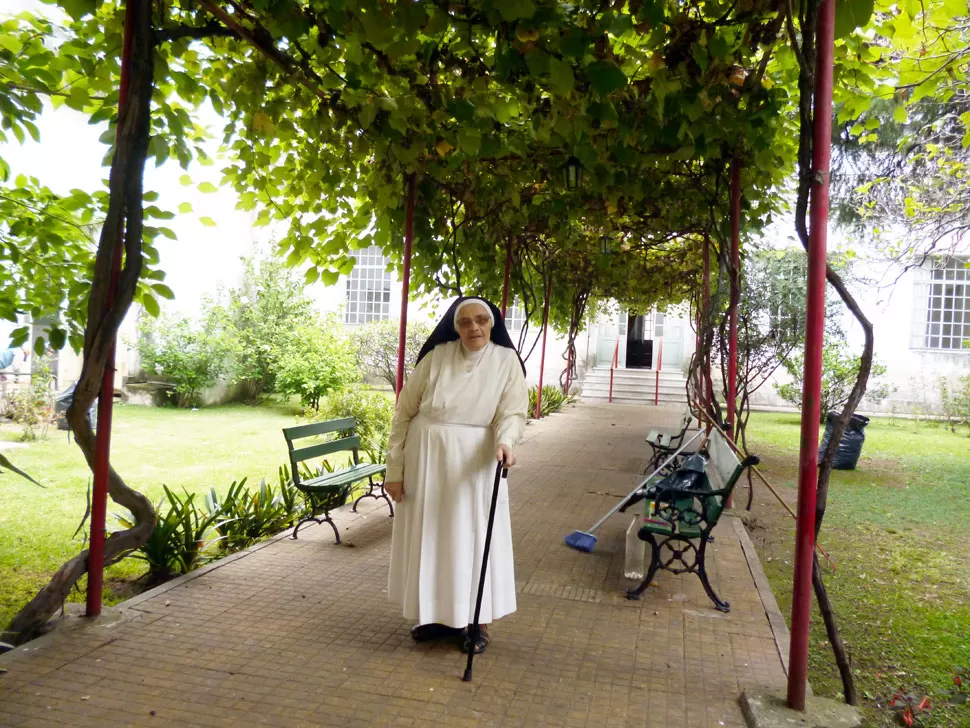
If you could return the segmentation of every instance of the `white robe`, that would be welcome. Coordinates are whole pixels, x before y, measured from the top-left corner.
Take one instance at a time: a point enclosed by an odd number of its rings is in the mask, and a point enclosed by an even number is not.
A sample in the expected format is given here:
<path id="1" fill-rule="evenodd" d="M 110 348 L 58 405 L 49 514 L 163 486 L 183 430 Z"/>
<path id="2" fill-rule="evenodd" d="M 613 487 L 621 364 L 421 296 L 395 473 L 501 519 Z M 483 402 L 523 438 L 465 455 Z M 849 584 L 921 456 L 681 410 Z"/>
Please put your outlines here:
<path id="1" fill-rule="evenodd" d="M 498 443 L 513 448 L 524 431 L 529 392 L 515 351 L 489 343 L 479 352 L 469 352 L 457 341 L 438 346 L 418 364 L 401 392 L 389 438 L 386 482 L 404 481 L 404 499 L 396 508 L 393 526 L 388 598 L 402 606 L 404 617 L 418 624 L 438 623 L 463 628 L 473 620 L 491 497 L 497 463 L 495 453 Z M 480 620 L 484 625 L 516 610 L 511 530 L 507 484 L 503 479 L 499 491 Z"/>

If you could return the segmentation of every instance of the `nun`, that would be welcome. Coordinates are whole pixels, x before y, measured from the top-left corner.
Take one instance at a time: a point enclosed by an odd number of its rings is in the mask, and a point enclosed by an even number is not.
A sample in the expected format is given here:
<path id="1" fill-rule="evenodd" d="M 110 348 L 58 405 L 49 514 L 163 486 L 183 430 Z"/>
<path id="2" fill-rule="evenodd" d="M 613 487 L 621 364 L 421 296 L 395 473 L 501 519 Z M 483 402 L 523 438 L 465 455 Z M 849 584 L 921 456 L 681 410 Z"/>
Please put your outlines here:
<path id="1" fill-rule="evenodd" d="M 415 624 L 410 633 L 416 641 L 455 638 L 463 651 L 483 652 L 489 643 L 487 624 L 516 610 L 511 528 L 507 484 L 503 478 L 498 497 L 480 619 L 482 628 L 474 645 L 468 628 L 473 619 L 494 478 L 499 461 L 510 467 L 517 463 L 514 448 L 524 432 L 528 402 L 525 370 L 496 306 L 481 297 L 462 297 L 453 304 L 420 351 L 415 368 L 401 391 L 389 437 L 385 489 L 398 505 L 393 526 L 389 579 L 389 599 L 402 607 L 405 618 Z"/>

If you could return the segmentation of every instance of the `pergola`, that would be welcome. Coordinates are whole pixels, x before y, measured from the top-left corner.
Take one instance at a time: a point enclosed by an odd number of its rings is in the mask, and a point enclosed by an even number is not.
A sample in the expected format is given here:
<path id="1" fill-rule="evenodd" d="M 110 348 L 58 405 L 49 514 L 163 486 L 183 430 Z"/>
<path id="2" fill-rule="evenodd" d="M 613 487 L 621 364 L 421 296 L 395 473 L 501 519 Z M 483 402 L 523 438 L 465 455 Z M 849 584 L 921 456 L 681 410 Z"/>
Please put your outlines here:
<path id="1" fill-rule="evenodd" d="M 106 500 L 113 474 L 109 462 L 114 367 L 113 334 L 132 300 L 140 256 L 140 177 L 147 146 L 155 43 L 213 37 L 212 54 L 230 42 L 248 44 L 263 81 L 265 108 L 272 111 L 290 95 L 313 99 L 323 123 L 280 111 L 277 125 L 301 145 L 315 128 L 322 164 L 339 164 L 357 145 L 366 152 L 353 180 L 330 182 L 338 198 L 328 210 L 301 188 L 298 206 L 279 210 L 278 219 L 292 219 L 295 262 L 308 263 L 322 280 L 347 269 L 348 249 L 332 243 L 353 231 L 338 221 L 359 217 L 358 239 L 400 254 L 403 285 L 397 391 L 403 383 L 407 306 L 417 269 L 427 285 L 443 270 L 458 273 L 457 251 L 483 259 L 471 265 L 477 285 L 501 294 L 503 312 L 518 278 L 542 281 L 543 357 L 550 315 L 565 319 L 579 281 L 590 282 L 583 294 L 629 298 L 646 288 L 639 302 L 696 294 L 702 325 L 710 306 L 711 235 L 723 238 L 721 253 L 731 275 L 726 431 L 734 432 L 740 255 L 744 198 L 750 212 L 770 210 L 783 128 L 778 98 L 762 81 L 786 15 L 781 7 L 739 9 L 711 3 L 694 4 L 699 20 L 686 12 L 665 18 L 663 6 L 633 3 L 567 11 L 555 3 L 537 7 L 527 0 L 453 6 L 431 2 L 409 33 L 433 34 L 436 21 L 468 31 L 468 39 L 416 48 L 392 29 L 377 27 L 377 4 L 357 17 L 368 36 L 359 49 L 321 3 L 279 2 L 272 9 L 239 0 L 203 0 L 181 27 L 154 29 L 149 0 L 126 0 L 116 151 L 111 176 L 111 204 L 101 242 L 85 350 L 86 360 L 70 417 L 81 444 L 90 443 L 94 473 L 87 615 L 100 614 L 106 538 Z M 835 0 L 822 0 L 817 28 L 807 320 L 793 610 L 788 697 L 790 708 L 805 710 L 824 312 Z M 603 263 L 596 256 L 605 237 L 629 242 L 634 252 L 626 268 Z M 353 66 L 370 72 L 327 71 L 331 52 L 364 57 Z M 293 180 L 280 184 L 303 185 L 316 174 L 309 161 L 294 161 Z M 697 404 L 707 410 L 713 397 L 709 356 Z M 436 73 L 446 74 L 461 96 L 442 98 L 434 87 Z M 83 414 L 100 388 L 96 442 Z M 374 87 L 358 98 L 380 74 L 402 94 L 381 96 Z M 476 27 L 493 31 L 489 49 L 477 49 L 471 35 Z M 229 83 L 255 71 L 240 63 L 226 66 Z M 450 238 L 456 257 L 450 268 L 435 257 Z M 376 190 L 374 203 L 348 200 L 373 182 Z M 310 55 L 299 44 L 308 27 L 319 34 Z M 244 163 L 229 175 L 239 190 L 249 183 Z M 277 139 L 253 140 L 253 158 L 272 149 Z M 406 189 L 403 202 L 385 194 L 396 183 Z M 645 70 L 623 64 L 643 52 Z M 569 45 L 605 37 L 576 52 Z M 714 120 L 704 129 L 695 126 L 706 113 Z M 684 203 L 656 209 L 678 198 Z"/>

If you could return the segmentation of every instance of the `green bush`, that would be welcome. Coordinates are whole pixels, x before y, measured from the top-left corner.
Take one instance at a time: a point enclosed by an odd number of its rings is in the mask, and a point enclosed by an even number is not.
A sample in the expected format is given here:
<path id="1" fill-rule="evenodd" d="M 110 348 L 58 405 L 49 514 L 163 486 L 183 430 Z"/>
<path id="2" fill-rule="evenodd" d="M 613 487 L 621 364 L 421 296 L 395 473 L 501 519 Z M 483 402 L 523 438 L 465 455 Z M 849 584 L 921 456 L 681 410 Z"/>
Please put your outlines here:
<path id="1" fill-rule="evenodd" d="M 279 488 L 275 489 L 263 479 L 257 490 L 252 491 L 245 487 L 246 479 L 232 483 L 224 497 L 220 497 L 214 487 L 206 497 L 207 508 L 222 518 L 218 526 L 219 535 L 223 538 L 222 545 L 223 550 L 230 553 L 247 548 L 251 545 L 288 527 L 302 514 L 303 510 L 295 491 L 287 476 L 285 481 L 281 470 Z"/>
<path id="2" fill-rule="evenodd" d="M 351 343 L 342 333 L 341 325 L 335 316 L 329 316 L 312 323 L 299 327 L 284 349 L 276 353 L 275 368 L 277 391 L 299 396 L 302 404 L 315 410 L 319 408 L 321 398 L 329 393 L 357 380 L 359 376 Z"/>
<path id="3" fill-rule="evenodd" d="M 148 541 L 128 556 L 145 561 L 149 569 L 149 577 L 152 582 L 160 582 L 177 575 L 184 574 L 200 566 L 209 558 L 206 552 L 223 537 L 218 534 L 223 525 L 220 514 L 210 509 L 208 513 L 198 508 L 195 503 L 195 494 L 186 493 L 182 498 L 164 485 L 165 496 L 156 507 L 157 522 Z M 117 516 L 120 525 L 126 529 L 135 526 L 130 517 Z"/>
<path id="4" fill-rule="evenodd" d="M 542 399 L 540 413 L 542 417 L 548 416 L 549 414 L 560 411 L 563 407 L 574 402 L 576 398 L 572 395 L 566 395 L 560 388 L 553 385 L 545 385 L 542 389 Z M 538 386 L 532 386 L 529 391 L 529 408 L 527 413 L 528 419 L 534 419 L 538 397 Z"/>
<path id="5" fill-rule="evenodd" d="M 315 422 L 350 417 L 355 417 L 357 425 L 357 434 L 361 437 L 362 449 L 370 462 L 377 463 L 384 462 L 392 419 L 394 414 L 394 401 L 385 393 L 367 390 L 362 385 L 355 385 L 335 392 L 329 395 L 311 421 Z"/>
<path id="6" fill-rule="evenodd" d="M 192 407 L 200 405 L 203 390 L 214 385 L 225 370 L 226 353 L 222 345 L 223 340 L 207 326 L 194 324 L 186 317 L 165 317 L 158 319 L 143 318 L 139 325 L 138 348 L 142 370 L 147 373 L 163 376 L 173 383 L 175 403 L 181 407 Z"/>
<path id="7" fill-rule="evenodd" d="M 861 366 L 861 357 L 855 357 L 848 353 L 846 341 L 839 337 L 826 337 L 823 349 L 823 363 L 820 418 L 823 424 L 829 411 L 840 411 L 848 399 Z M 802 354 L 785 359 L 783 365 L 793 382 L 780 385 L 775 383 L 776 392 L 785 400 L 797 407 L 801 408 L 804 370 L 804 359 Z M 887 397 L 892 391 L 889 386 L 878 381 L 879 377 L 886 373 L 886 367 L 873 361 L 867 390 L 863 400 L 877 404 Z"/>
<path id="8" fill-rule="evenodd" d="M 399 352 L 399 321 L 392 319 L 385 319 L 372 322 L 359 327 L 353 332 L 353 338 L 358 366 L 363 370 L 395 387 Z M 430 326 L 421 322 L 409 322 L 407 327 L 405 349 L 405 379 L 412 371 L 421 348 L 430 335 L 432 330 Z"/>
<path id="9" fill-rule="evenodd" d="M 940 377 L 938 381 L 941 404 L 947 425 L 953 432 L 957 432 L 957 427 L 963 425 L 970 428 L 970 374 L 955 379 L 951 384 L 945 377 Z"/>
<path id="10" fill-rule="evenodd" d="M 51 366 L 52 360 L 49 356 L 35 358 L 30 384 L 27 388 L 12 394 L 7 407 L 14 422 L 22 426 L 23 430 L 19 439 L 23 441 L 32 441 L 40 437 L 46 437 L 48 428 L 55 418 L 55 412 L 52 388 L 54 380 Z"/>

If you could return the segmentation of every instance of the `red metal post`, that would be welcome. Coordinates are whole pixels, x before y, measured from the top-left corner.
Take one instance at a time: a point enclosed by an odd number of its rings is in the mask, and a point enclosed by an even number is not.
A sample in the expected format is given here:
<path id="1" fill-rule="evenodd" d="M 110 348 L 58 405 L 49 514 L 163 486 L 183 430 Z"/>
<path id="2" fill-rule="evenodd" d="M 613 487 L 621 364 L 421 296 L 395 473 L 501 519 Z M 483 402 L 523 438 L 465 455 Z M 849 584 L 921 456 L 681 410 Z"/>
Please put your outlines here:
<path id="1" fill-rule="evenodd" d="M 730 285 L 729 321 L 728 372 L 726 412 L 727 433 L 733 442 L 735 436 L 736 403 L 737 391 L 737 357 L 738 311 L 740 299 L 740 258 L 739 254 L 740 236 L 740 162 L 735 158 L 731 163 L 730 190 L 731 258 Z"/>
<path id="2" fill-rule="evenodd" d="M 657 365 L 655 377 L 655 406 L 659 406 L 659 379 L 662 366 L 662 352 L 663 340 L 661 336 L 659 342 L 657 360 Z"/>
<path id="3" fill-rule="evenodd" d="M 552 278 L 550 276 L 547 281 L 545 297 L 543 327 L 543 337 L 537 395 L 537 401 L 535 413 L 535 419 L 541 419 L 541 405 L 543 381 L 544 365 L 547 339 L 551 289 Z"/>
<path id="4" fill-rule="evenodd" d="M 101 615 L 104 568 L 104 552 L 106 537 L 106 517 L 110 464 L 110 442 L 112 422 L 116 347 L 112 345 L 105 363 L 98 403 L 96 440 L 91 511 L 91 526 L 87 568 L 88 576 L 86 595 L 86 617 L 96 617 Z M 134 14 L 128 1 L 126 5 L 120 73 L 117 130 L 127 105 L 128 90 L 132 52 Z M 114 306 L 121 272 L 125 230 L 124 215 L 119 216 L 117 246 L 113 256 L 107 296 L 107 308 Z"/>
<path id="5" fill-rule="evenodd" d="M 619 338 L 617 338 L 614 355 L 611 361 L 610 377 L 609 402 L 612 403 L 614 376 L 614 371 L 618 366 L 618 358 Z"/>
<path id="6" fill-rule="evenodd" d="M 402 297 L 399 330 L 399 347 L 395 393 L 398 398 L 403 387 L 406 352 L 407 312 L 409 297 L 409 285 L 413 235 L 413 223 L 415 199 L 415 176 L 413 172 L 408 176 L 407 187 L 407 201 L 405 227 L 405 244 L 402 279 Z"/>
<path id="7" fill-rule="evenodd" d="M 510 239 L 507 245 L 503 290 L 501 310 L 503 319 L 505 319 L 507 312 L 507 308 L 511 268 L 512 256 L 511 240 Z"/>
<path id="8" fill-rule="evenodd" d="M 788 686 L 788 706 L 801 712 L 805 708 L 811 607 L 817 476 L 817 454 L 821 405 L 820 401 L 825 305 L 825 286 L 832 106 L 835 0 L 823 0 L 819 10 L 817 33 L 816 84 L 814 99 L 812 177 L 806 313 L 806 333 L 799 469 L 799 480 Z"/>
<path id="9" fill-rule="evenodd" d="M 702 324 L 704 331 L 702 335 L 702 341 L 706 347 L 708 336 L 706 330 L 710 317 L 710 275 L 711 271 L 710 260 L 710 242 L 709 237 L 705 235 L 703 251 L 703 291 Z M 713 396 L 710 372 L 710 353 L 707 349 L 702 363 L 703 389 L 705 393 L 704 400 L 705 417 L 709 417 Z M 708 423 L 707 434 L 709 435 L 711 430 L 710 423 Z"/>

